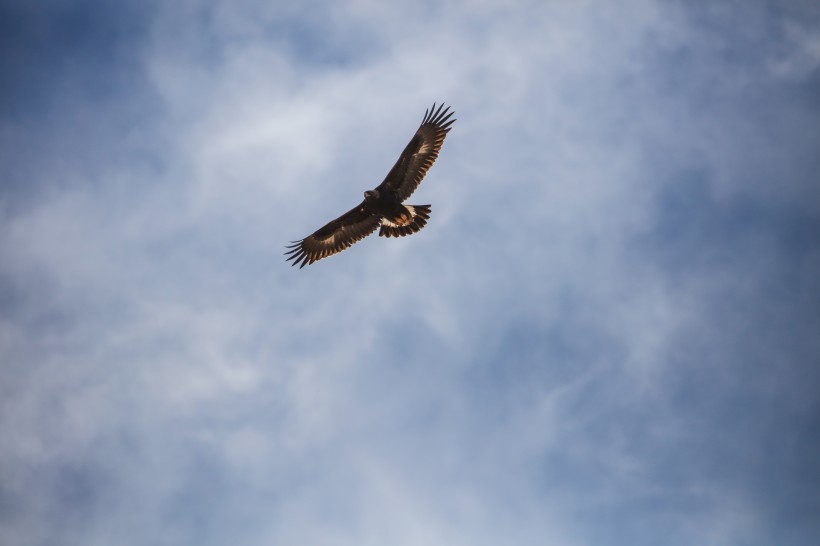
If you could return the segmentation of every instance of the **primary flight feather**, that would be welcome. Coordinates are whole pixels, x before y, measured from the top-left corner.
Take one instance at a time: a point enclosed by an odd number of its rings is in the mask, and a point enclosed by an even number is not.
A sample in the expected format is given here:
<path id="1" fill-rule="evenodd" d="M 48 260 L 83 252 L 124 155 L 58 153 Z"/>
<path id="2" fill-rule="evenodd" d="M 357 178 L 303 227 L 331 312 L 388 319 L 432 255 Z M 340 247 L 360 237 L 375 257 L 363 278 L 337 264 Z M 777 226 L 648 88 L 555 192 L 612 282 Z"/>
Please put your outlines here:
<path id="1" fill-rule="evenodd" d="M 450 108 L 433 104 L 426 112 L 418 129 L 382 183 L 373 190 L 364 191 L 365 198 L 359 205 L 324 226 L 309 236 L 288 246 L 287 260 L 301 267 L 342 251 L 372 233 L 380 226 L 379 236 L 396 237 L 408 235 L 417 232 L 425 226 L 430 216 L 431 205 L 403 205 L 404 201 L 414 192 L 438 156 L 446 136 L 454 122 Z"/>

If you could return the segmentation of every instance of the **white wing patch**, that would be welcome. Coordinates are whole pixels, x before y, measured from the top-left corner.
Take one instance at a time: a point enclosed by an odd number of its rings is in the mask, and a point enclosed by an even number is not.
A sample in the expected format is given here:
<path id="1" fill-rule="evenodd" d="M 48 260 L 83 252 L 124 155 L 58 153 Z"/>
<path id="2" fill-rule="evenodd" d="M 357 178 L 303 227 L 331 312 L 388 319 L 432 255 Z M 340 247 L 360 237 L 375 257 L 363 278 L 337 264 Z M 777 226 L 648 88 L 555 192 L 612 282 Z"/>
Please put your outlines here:
<path id="1" fill-rule="evenodd" d="M 406 226 L 412 224 L 414 219 L 417 215 L 415 208 L 411 205 L 404 205 L 407 210 L 411 214 L 403 213 L 398 217 L 391 219 L 386 218 L 382 218 L 381 224 L 390 227 L 399 227 Z"/>
<path id="2" fill-rule="evenodd" d="M 400 223 L 394 222 L 386 218 L 382 218 L 381 224 L 390 227 L 399 227 L 407 225 L 411 222 L 410 221 L 406 221 L 402 223 Z"/>

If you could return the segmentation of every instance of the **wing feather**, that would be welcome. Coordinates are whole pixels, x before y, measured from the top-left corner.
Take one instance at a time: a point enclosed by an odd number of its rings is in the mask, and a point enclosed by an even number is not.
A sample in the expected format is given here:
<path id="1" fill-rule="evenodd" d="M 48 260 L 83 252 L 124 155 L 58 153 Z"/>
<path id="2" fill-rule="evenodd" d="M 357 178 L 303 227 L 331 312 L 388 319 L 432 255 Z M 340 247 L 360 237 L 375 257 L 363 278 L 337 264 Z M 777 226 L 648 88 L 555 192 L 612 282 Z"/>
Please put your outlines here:
<path id="1" fill-rule="evenodd" d="M 366 210 L 363 202 L 358 206 L 352 209 L 338 218 L 330 222 L 309 236 L 286 247 L 289 250 L 285 253 L 288 261 L 293 260 L 292 266 L 299 265 L 300 268 L 334 254 L 341 252 L 360 240 L 374 232 L 379 225 L 380 218 Z"/>
<path id="2" fill-rule="evenodd" d="M 400 201 L 404 201 L 415 191 L 430 168 L 437 158 L 446 136 L 456 119 L 450 119 L 453 114 L 449 107 L 445 108 L 443 104 L 436 109 L 435 102 L 432 107 L 427 110 L 419 128 L 400 156 L 397 162 L 377 189 L 381 190 L 388 189 L 394 192 Z"/>

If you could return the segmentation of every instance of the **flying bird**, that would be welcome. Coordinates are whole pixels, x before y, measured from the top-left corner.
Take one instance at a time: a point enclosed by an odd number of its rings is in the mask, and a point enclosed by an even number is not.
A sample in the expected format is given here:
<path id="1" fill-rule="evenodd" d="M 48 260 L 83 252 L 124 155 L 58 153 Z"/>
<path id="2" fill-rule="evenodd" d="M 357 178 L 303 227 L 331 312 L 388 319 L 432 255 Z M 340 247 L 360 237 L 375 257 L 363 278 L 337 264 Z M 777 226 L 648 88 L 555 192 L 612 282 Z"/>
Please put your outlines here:
<path id="1" fill-rule="evenodd" d="M 430 218 L 431 205 L 403 205 L 404 201 L 413 193 L 437 158 L 446 136 L 456 119 L 450 119 L 453 113 L 442 104 L 437 109 L 435 103 L 426 112 L 418 129 L 382 183 L 375 188 L 364 192 L 364 199 L 360 204 L 303 239 L 287 246 L 287 260 L 301 267 L 343 251 L 379 228 L 379 237 L 398 237 L 416 233 L 424 227 Z"/>

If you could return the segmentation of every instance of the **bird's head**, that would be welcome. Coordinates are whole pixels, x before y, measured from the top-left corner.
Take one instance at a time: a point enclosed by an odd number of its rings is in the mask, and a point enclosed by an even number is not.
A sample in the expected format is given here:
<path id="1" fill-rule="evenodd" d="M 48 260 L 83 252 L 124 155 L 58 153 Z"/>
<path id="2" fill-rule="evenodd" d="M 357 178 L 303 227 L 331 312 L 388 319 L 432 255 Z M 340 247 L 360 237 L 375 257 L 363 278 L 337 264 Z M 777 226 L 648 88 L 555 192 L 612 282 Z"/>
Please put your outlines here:
<path id="1" fill-rule="evenodd" d="M 379 190 L 375 189 L 373 190 L 369 190 L 364 192 L 364 195 L 366 199 L 370 198 L 371 199 L 378 199 L 380 194 L 379 195 Z"/>

